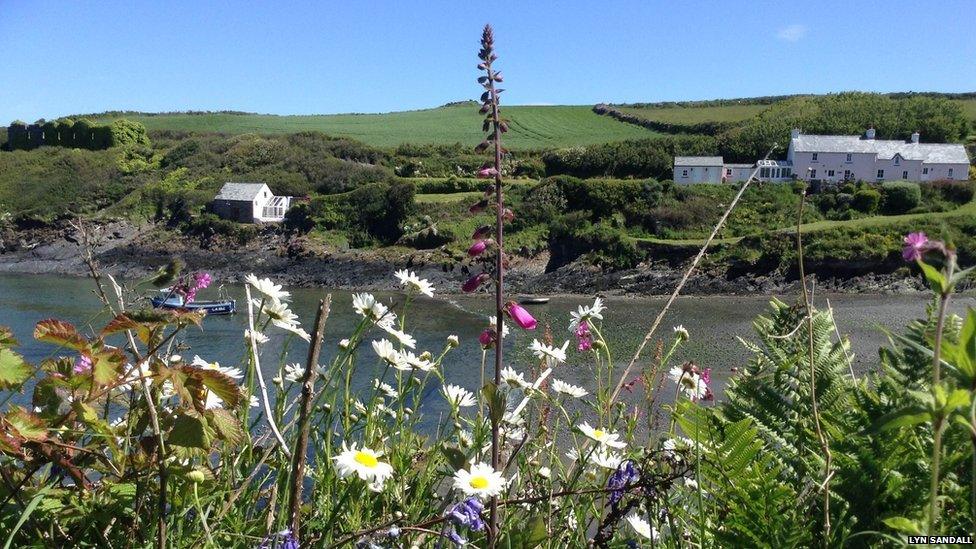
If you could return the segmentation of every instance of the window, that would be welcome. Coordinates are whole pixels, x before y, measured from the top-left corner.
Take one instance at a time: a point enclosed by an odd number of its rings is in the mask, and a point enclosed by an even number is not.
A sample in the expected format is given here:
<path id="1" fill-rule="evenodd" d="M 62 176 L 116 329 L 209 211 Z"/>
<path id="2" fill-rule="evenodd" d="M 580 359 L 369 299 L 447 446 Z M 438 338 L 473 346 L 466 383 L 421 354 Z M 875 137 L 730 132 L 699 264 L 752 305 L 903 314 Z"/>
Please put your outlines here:
<path id="1" fill-rule="evenodd" d="M 727 176 L 731 176 L 732 174 L 732 170 L 731 168 L 727 168 L 726 170 L 726 174 Z"/>
<path id="2" fill-rule="evenodd" d="M 906 170 L 902 172 L 902 179 L 907 180 L 909 172 Z"/>
<path id="3" fill-rule="evenodd" d="M 682 170 L 682 177 L 688 177 L 688 171 L 689 170 L 686 169 Z"/>
<path id="4" fill-rule="evenodd" d="M 835 171 L 833 170 L 828 170 L 828 177 L 834 177 L 835 173 Z"/>
<path id="5" fill-rule="evenodd" d="M 846 162 L 852 162 L 852 155 L 851 153 L 847 153 L 846 156 Z"/>
<path id="6" fill-rule="evenodd" d="M 924 167 L 922 173 L 924 175 L 928 175 L 929 171 L 929 169 L 928 167 Z"/>
<path id="7" fill-rule="evenodd" d="M 813 153 L 812 156 L 812 161 L 817 161 L 818 159 L 818 153 Z"/>
<path id="8" fill-rule="evenodd" d="M 954 169 L 950 168 L 948 170 L 948 177 L 951 178 L 953 177 L 953 170 Z"/>
<path id="9" fill-rule="evenodd" d="M 845 170 L 844 173 L 844 180 L 846 181 L 851 179 L 851 171 L 849 170 Z"/>
<path id="10" fill-rule="evenodd" d="M 768 178 L 769 176 L 769 168 L 765 167 L 763 167 L 760 172 L 760 176 L 764 178 Z"/>
<path id="11" fill-rule="evenodd" d="M 884 177 L 884 171 L 883 169 L 879 169 L 877 172 L 877 179 L 883 179 Z"/>
<path id="12" fill-rule="evenodd" d="M 896 165 L 900 165 L 900 156 L 896 154 L 894 158 L 894 164 Z"/>
<path id="13" fill-rule="evenodd" d="M 779 168 L 775 168 L 774 171 L 773 178 L 779 178 L 780 176 L 780 170 Z"/>
<path id="14" fill-rule="evenodd" d="M 786 178 L 791 176 L 792 175 L 791 168 L 783 168 L 783 170 L 782 177 Z"/>
<path id="15" fill-rule="evenodd" d="M 816 177 L 816 171 L 817 170 L 813 169 L 808 173 L 810 173 L 810 177 L 811 179 L 815 179 Z"/>

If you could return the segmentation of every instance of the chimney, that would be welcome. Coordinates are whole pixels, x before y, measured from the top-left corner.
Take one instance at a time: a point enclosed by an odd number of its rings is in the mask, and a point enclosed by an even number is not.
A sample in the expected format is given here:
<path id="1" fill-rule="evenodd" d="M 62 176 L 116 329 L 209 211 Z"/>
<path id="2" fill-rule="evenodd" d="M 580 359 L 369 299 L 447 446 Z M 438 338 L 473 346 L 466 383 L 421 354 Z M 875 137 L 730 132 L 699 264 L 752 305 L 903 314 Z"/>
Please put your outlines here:
<path id="1" fill-rule="evenodd" d="M 911 142 L 916 144 L 919 143 L 920 138 L 920 134 L 917 130 L 911 134 Z"/>
<path id="2" fill-rule="evenodd" d="M 875 130 L 873 126 L 872 126 L 867 129 L 867 130 L 865 135 L 866 139 L 875 139 L 875 134 L 876 134 Z"/>
<path id="3" fill-rule="evenodd" d="M 799 137 L 801 132 L 799 128 L 793 128 L 791 132 L 791 138 L 797 138 Z"/>

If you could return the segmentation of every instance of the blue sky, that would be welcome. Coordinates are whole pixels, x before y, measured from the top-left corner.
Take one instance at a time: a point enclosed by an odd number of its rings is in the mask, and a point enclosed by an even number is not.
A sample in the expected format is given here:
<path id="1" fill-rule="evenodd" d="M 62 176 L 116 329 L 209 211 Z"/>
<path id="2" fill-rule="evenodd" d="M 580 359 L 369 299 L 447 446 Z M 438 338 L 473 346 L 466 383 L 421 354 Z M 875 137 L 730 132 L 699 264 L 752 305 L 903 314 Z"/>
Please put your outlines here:
<path id="1" fill-rule="evenodd" d="M 475 65 L 480 30 L 485 21 L 494 24 L 509 104 L 570 104 L 701 99 L 851 90 L 900 91 L 911 90 L 976 91 L 976 33 L 972 28 L 973 0 L 926 2 L 891 1 L 723 2 L 624 1 L 582 2 L 353 1 L 333 2 L 186 2 L 0 0 L 0 48 L 4 77 L 0 85 L 0 120 L 50 118 L 75 113 L 127 109 L 149 111 L 228 109 L 283 114 L 378 112 L 424 108 L 478 96 Z"/>

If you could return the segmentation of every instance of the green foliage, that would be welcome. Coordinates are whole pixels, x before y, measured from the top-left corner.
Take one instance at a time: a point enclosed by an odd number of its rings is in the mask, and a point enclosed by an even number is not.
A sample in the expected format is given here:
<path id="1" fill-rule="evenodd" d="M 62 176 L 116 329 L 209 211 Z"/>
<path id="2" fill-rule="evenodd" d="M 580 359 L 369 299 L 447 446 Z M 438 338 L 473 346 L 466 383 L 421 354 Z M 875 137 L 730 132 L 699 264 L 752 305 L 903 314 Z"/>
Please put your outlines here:
<path id="1" fill-rule="evenodd" d="M 380 242 L 388 244 L 394 242 L 402 236 L 402 226 L 414 209 L 414 186 L 405 182 L 396 181 L 391 183 L 376 183 L 365 185 L 343 194 L 318 197 L 310 203 L 311 216 L 319 226 L 325 229 L 351 229 L 374 238 Z"/>
<path id="2" fill-rule="evenodd" d="M 863 213 L 873 214 L 877 211 L 881 200 L 881 193 L 873 189 L 861 189 L 854 193 L 851 205 L 853 208 Z"/>
<path id="3" fill-rule="evenodd" d="M 921 189 L 917 183 L 905 181 L 883 182 L 881 191 L 882 195 L 881 208 L 887 214 L 899 214 L 906 213 L 917 207 L 921 202 Z"/>

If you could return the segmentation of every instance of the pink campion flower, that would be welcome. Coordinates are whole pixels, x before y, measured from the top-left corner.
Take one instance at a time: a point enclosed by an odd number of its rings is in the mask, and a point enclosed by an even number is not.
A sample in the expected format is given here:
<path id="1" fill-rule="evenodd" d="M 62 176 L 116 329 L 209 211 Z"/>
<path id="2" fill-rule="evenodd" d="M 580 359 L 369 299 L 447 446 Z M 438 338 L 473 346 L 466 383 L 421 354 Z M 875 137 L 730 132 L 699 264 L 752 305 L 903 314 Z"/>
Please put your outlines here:
<path id="1" fill-rule="evenodd" d="M 492 241 L 490 240 L 478 240 L 472 244 L 468 251 L 468 256 L 475 257 L 479 255 L 484 252 Z"/>
<path id="2" fill-rule="evenodd" d="M 487 281 L 491 277 L 486 273 L 482 272 L 468 279 L 461 287 L 462 291 L 468 293 L 472 292 L 478 289 L 483 283 Z"/>
<path id="3" fill-rule="evenodd" d="M 921 259 L 923 250 L 930 241 L 924 232 L 913 232 L 904 237 L 904 246 L 902 255 L 904 260 L 909 262 Z"/>
<path id="4" fill-rule="evenodd" d="M 592 347 L 592 335 L 589 328 L 587 320 L 581 320 L 574 333 L 578 341 L 578 351 L 589 351 Z"/>
<path id="5" fill-rule="evenodd" d="M 482 178 L 490 178 L 496 176 L 498 172 L 493 166 L 488 166 L 480 169 L 477 173 L 477 177 Z"/>
<path id="6" fill-rule="evenodd" d="M 73 366 L 72 371 L 75 374 L 84 374 L 90 372 L 92 368 L 93 364 L 91 358 L 85 355 L 80 355 Z"/>
<path id="7" fill-rule="evenodd" d="M 523 307 L 514 301 L 508 303 L 506 306 L 506 311 L 516 324 L 522 328 L 528 330 L 535 330 L 537 323 L 536 319 Z"/>

